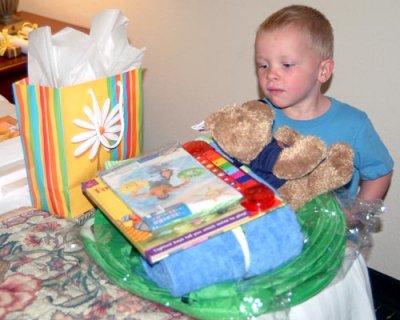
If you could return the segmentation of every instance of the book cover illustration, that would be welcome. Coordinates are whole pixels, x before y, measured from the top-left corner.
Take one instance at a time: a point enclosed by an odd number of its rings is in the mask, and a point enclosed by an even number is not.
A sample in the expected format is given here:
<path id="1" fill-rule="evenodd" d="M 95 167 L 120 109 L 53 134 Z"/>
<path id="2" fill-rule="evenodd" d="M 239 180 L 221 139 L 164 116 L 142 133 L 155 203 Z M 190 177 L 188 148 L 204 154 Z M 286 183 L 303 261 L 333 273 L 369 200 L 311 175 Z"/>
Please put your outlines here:
<path id="1" fill-rule="evenodd" d="M 182 148 L 172 148 L 167 151 L 158 152 L 149 156 L 142 157 L 123 165 L 108 172 L 104 172 L 101 177 L 110 188 L 125 202 L 127 206 L 139 216 L 146 223 L 141 227 L 153 231 L 165 227 L 173 223 L 179 223 L 186 219 L 193 220 L 206 215 L 223 210 L 241 200 L 242 194 L 214 175 Z M 129 220 L 129 216 L 123 217 L 123 221 Z"/>

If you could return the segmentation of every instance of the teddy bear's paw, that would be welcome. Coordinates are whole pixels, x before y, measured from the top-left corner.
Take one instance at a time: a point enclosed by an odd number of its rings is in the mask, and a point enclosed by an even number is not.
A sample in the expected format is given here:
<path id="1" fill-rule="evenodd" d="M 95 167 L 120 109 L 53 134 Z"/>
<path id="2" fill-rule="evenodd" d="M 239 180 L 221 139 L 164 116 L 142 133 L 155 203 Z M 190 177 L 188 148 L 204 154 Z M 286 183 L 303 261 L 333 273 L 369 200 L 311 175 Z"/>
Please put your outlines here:
<path id="1" fill-rule="evenodd" d="M 327 157 L 324 164 L 326 168 L 329 179 L 329 183 L 331 188 L 338 188 L 344 185 L 350 181 L 352 177 L 354 168 L 354 153 L 352 149 L 348 144 L 344 143 L 336 143 L 331 145 L 328 151 Z"/>
<path id="2" fill-rule="evenodd" d="M 302 179 L 300 180 L 294 180 L 286 182 L 285 184 L 278 189 L 279 192 L 282 197 L 293 210 L 295 211 L 302 207 L 305 203 L 317 196 L 321 192 L 308 188 L 306 179 Z"/>
<path id="3" fill-rule="evenodd" d="M 354 155 L 353 151 L 349 145 L 344 143 L 337 143 L 330 146 L 328 150 L 326 159 L 313 171 L 303 179 L 288 181 L 284 186 L 289 183 L 292 188 L 291 193 L 287 193 L 291 202 L 298 203 L 300 199 L 305 202 L 314 198 L 321 194 L 335 190 L 343 186 L 351 180 L 353 172 L 353 161 Z M 301 191 L 300 195 L 296 193 L 299 189 Z M 299 200 L 294 202 L 291 198 Z"/>
<path id="4" fill-rule="evenodd" d="M 274 166 L 273 173 L 279 178 L 288 180 L 301 178 L 307 175 L 315 169 L 325 158 L 327 154 L 326 144 L 319 138 L 315 136 L 303 136 L 295 141 L 295 143 L 291 146 L 283 149 Z"/>
<path id="5" fill-rule="evenodd" d="M 288 126 L 281 126 L 283 127 L 279 127 L 274 134 L 274 138 L 279 141 L 280 141 L 289 146 L 293 145 L 296 140 L 300 138 L 301 135 Z"/>

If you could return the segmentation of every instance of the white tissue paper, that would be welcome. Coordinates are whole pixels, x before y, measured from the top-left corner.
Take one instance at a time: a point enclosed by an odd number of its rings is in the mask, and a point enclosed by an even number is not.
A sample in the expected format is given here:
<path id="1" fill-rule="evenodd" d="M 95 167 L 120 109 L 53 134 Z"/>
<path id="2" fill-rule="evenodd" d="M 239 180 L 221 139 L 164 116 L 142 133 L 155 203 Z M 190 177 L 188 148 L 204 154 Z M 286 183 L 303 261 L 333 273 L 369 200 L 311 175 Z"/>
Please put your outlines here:
<path id="1" fill-rule="evenodd" d="M 53 87 L 69 86 L 125 72 L 140 67 L 142 63 L 145 48 L 137 49 L 129 43 L 126 29 L 128 20 L 117 8 L 100 12 L 93 18 L 89 34 L 67 27 L 52 36 L 50 27 L 41 27 L 29 33 L 28 61 L 29 84 Z"/>

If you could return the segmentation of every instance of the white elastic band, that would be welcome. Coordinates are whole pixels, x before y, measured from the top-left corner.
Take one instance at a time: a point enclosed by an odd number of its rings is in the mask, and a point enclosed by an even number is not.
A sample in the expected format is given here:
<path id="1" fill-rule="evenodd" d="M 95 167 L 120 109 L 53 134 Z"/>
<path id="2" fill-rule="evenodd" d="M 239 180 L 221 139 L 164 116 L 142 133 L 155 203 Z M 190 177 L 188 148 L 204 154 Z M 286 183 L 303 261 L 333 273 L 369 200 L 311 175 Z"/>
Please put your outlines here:
<path id="1" fill-rule="evenodd" d="M 237 227 L 237 228 L 232 229 L 232 231 L 236 238 L 238 242 L 241 247 L 244 257 L 245 268 L 246 274 L 249 270 L 250 266 L 250 253 L 248 245 L 247 240 L 243 231 L 241 227 Z"/>

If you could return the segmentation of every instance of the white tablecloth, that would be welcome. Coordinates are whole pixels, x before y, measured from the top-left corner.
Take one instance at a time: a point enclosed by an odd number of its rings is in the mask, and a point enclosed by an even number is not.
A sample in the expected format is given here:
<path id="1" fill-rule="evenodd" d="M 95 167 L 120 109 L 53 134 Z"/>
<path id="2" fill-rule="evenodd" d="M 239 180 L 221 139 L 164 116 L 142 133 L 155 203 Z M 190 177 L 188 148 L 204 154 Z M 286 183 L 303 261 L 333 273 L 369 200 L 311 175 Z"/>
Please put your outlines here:
<path id="1" fill-rule="evenodd" d="M 376 320 L 367 266 L 364 259 L 360 253 L 352 263 L 349 270 L 346 263 L 341 269 L 331 285 L 309 300 L 286 311 L 272 314 L 266 314 L 257 318 L 257 320 L 278 320 L 282 319 L 297 320 Z"/>

